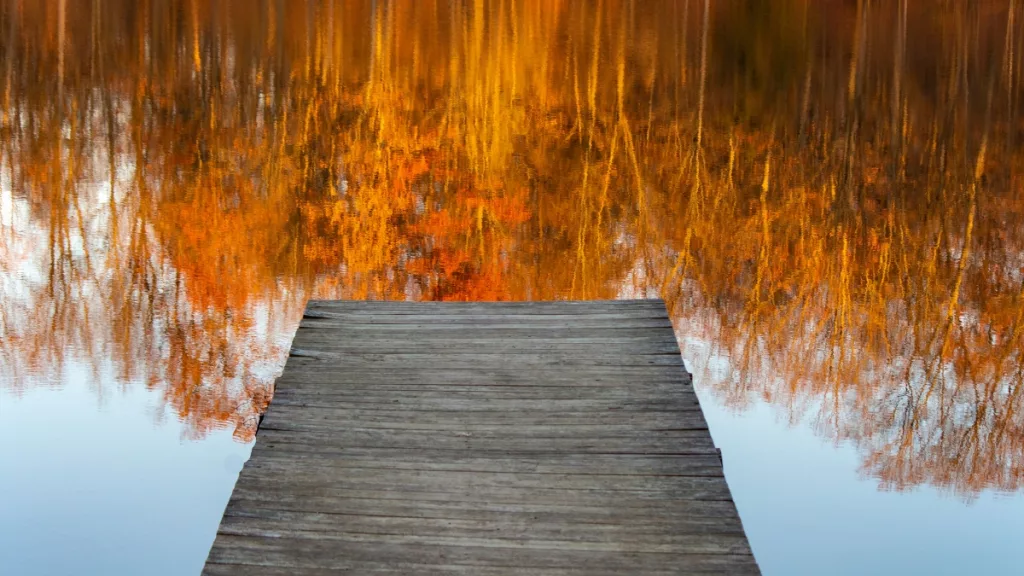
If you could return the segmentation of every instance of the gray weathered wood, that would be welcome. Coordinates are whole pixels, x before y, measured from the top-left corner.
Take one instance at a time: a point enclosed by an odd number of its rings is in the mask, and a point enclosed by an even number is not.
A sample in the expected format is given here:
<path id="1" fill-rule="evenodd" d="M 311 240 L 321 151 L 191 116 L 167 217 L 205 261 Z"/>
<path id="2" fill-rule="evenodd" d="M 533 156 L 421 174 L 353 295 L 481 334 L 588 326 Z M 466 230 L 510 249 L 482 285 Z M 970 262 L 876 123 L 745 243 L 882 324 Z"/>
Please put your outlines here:
<path id="1" fill-rule="evenodd" d="M 269 409 L 261 423 L 252 455 L 240 474 L 203 574 L 380 574 L 469 575 L 758 574 L 688 372 L 684 370 L 670 320 L 660 300 L 518 303 L 436 303 L 309 301 Z"/>

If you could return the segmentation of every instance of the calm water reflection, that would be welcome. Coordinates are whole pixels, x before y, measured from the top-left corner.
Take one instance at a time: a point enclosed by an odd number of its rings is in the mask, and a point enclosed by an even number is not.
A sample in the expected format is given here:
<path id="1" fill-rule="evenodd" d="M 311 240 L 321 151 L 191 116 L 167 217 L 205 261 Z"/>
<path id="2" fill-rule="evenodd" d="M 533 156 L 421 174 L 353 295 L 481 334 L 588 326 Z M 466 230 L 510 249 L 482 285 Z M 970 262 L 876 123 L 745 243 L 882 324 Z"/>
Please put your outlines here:
<path id="1" fill-rule="evenodd" d="M 1024 75 L 1024 5 L 1014 0 L 922 2 L 752 0 L 569 3 L 557 0 L 391 1 L 0 0 L 0 542 L 0 562 L 28 573 L 175 573 L 200 567 L 236 473 L 222 461 L 243 457 L 306 299 L 527 300 L 662 296 L 667 300 L 757 555 L 767 573 L 957 572 L 1011 573 L 1024 532 L 1024 161 L 1021 82 Z M 76 570 L 51 559 L 92 541 Z M 127 527 L 161 537 L 115 547 Z M 151 475 L 125 476 L 123 468 L 146 468 Z"/>

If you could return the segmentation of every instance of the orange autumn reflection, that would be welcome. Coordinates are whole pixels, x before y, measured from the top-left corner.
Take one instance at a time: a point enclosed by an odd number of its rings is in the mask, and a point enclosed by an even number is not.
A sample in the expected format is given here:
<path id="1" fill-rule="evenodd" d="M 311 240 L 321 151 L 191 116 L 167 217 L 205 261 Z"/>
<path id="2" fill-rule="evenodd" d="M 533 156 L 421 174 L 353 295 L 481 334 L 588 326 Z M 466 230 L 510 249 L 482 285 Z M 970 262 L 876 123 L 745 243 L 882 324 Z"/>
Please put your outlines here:
<path id="1" fill-rule="evenodd" d="M 969 496 L 983 489 L 1019 490 L 1024 479 L 1024 337 L 1024 208 L 1021 99 L 1024 6 L 1011 2 L 947 1 L 941 14 L 911 2 L 724 1 L 579 3 L 527 0 L 208 3 L 197 0 L 0 2 L 0 75 L 3 83 L 0 137 L 0 382 L 17 390 L 53 382 L 70 365 L 93 369 L 97 388 L 144 385 L 157 389 L 196 437 L 225 426 L 250 439 L 306 298 L 503 300 L 663 296 L 700 387 L 739 409 L 756 397 L 770 403 L 792 421 L 810 421 L 824 438 L 852 442 L 863 456 L 863 472 L 895 490 L 929 483 Z"/>

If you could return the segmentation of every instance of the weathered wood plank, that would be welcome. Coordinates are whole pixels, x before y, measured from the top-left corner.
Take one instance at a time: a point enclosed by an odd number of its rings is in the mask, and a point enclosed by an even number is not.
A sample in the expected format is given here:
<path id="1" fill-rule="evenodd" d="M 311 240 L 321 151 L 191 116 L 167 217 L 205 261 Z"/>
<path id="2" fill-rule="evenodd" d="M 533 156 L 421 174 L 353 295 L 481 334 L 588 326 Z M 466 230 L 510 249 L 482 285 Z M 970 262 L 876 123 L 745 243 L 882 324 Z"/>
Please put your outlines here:
<path id="1" fill-rule="evenodd" d="M 577 383 L 618 381 L 622 385 L 632 382 L 642 383 L 666 380 L 690 382 L 690 376 L 686 373 L 682 364 L 629 366 L 613 365 L 607 366 L 585 365 L 554 365 L 530 370 L 525 366 L 517 370 L 512 367 L 518 358 L 511 355 L 504 355 L 493 359 L 499 363 L 495 365 L 479 364 L 475 366 L 445 367 L 427 366 L 417 367 L 411 364 L 393 364 L 388 372 L 381 372 L 377 364 L 361 366 L 347 366 L 344 379 L 357 383 L 360 376 L 384 380 L 404 379 L 422 383 L 448 383 L 452 381 L 469 381 L 476 384 L 485 384 L 490 380 L 501 382 L 517 382 L 523 385 L 542 385 L 549 382 L 570 381 Z M 332 378 L 339 375 L 338 366 L 315 358 L 291 355 L 287 361 L 285 368 L 294 367 L 285 373 L 308 375 L 308 379 Z"/>
<path id="2" fill-rule="evenodd" d="M 741 567 L 753 564 L 747 551 L 734 554 L 691 554 L 667 552 L 650 554 L 627 553 L 623 550 L 597 546 L 578 548 L 555 545 L 551 548 L 471 544 L 438 539 L 432 542 L 383 537 L 376 535 L 359 538 L 296 538 L 284 536 L 275 538 L 253 538 L 219 533 L 210 556 L 215 563 L 305 568 L 310 567 L 340 570 L 357 570 L 362 562 L 505 567 L 510 566 L 538 569 L 563 568 L 611 570 L 619 574 L 643 574 L 650 570 L 669 571 L 676 574 L 718 570 L 723 574 L 753 573 L 748 566 L 743 573 Z"/>
<path id="3" fill-rule="evenodd" d="M 362 366 L 340 366 L 314 358 L 302 358 L 292 356 L 285 366 L 286 373 L 305 375 L 304 381 L 317 382 L 328 380 L 347 382 L 365 382 L 369 381 L 385 383 L 412 382 L 446 384 L 467 383 L 477 385 L 513 384 L 522 386 L 567 384 L 578 385 L 607 382 L 626 387 L 633 382 L 643 383 L 668 381 L 689 382 L 689 377 L 685 374 L 681 365 L 624 367 L 618 366 L 594 366 L 590 365 L 530 367 L 513 368 L 516 358 L 504 358 L 499 367 L 483 365 L 475 366 L 468 364 L 457 369 L 450 367 L 423 367 L 418 370 L 412 366 L 393 364 L 382 370 L 383 365 L 368 363 Z"/>
<path id="4" fill-rule="evenodd" d="M 324 468 L 372 468 L 406 470 L 447 470 L 469 472 L 523 472 L 543 474 L 579 474 L 685 476 L 722 476 L 721 459 L 715 454 L 679 455 L 561 455 L 532 455 L 518 454 L 511 456 L 503 454 L 477 455 L 473 453 L 453 453 L 437 450 L 416 450 L 343 448 L 335 452 L 331 452 L 301 444 L 291 445 L 287 451 L 265 447 L 257 443 L 252 454 L 261 461 L 279 461 L 283 463 L 299 460 L 315 461 Z"/>
<path id="5" fill-rule="evenodd" d="M 540 503 L 536 502 L 495 502 L 470 494 L 460 497 L 442 493 L 431 494 L 413 499 L 409 494 L 381 492 L 358 495 L 352 493 L 338 494 L 327 493 L 323 495 L 283 493 L 279 495 L 251 491 L 233 494 L 226 513 L 238 510 L 273 509 L 344 514 L 436 518 L 494 519 L 510 515 L 524 515 L 543 520 L 572 518 L 575 522 L 624 524 L 647 523 L 670 523 L 678 519 L 702 516 L 736 518 L 730 513 L 735 510 L 732 502 L 725 500 L 641 500 L 625 498 L 622 506 L 615 507 Z"/>
<path id="6" fill-rule="evenodd" d="M 717 521 L 738 522 L 738 518 L 730 514 L 734 507 L 730 501 L 698 500 L 647 501 L 627 500 L 628 506 L 619 507 L 525 503 L 505 503 L 456 499 L 448 500 L 365 498 L 331 495 L 304 495 L 286 494 L 278 499 L 269 498 L 266 494 L 244 495 L 232 495 L 226 514 L 244 513 L 256 514 L 266 510 L 339 514 L 343 515 L 498 521 L 504 519 L 521 519 L 552 523 L 668 526 L 699 518 L 711 518 Z"/>
<path id="7" fill-rule="evenodd" d="M 542 338 L 544 329 L 556 329 L 570 331 L 580 336 L 594 335 L 607 329 L 617 330 L 628 329 L 671 328 L 671 321 L 668 317 L 648 316 L 644 317 L 608 316 L 597 318 L 581 316 L 550 317 L 546 316 L 524 316 L 514 317 L 492 316 L 469 317 L 459 316 L 440 317 L 420 316 L 346 316 L 323 315 L 315 317 L 304 317 L 300 323 L 303 332 L 312 335 L 329 333 L 329 329 L 341 328 L 382 334 L 397 333 L 406 333 L 417 330 L 425 330 L 442 334 L 465 329 L 484 334 L 509 330 L 532 331 Z M 614 331 L 605 336 L 615 336 Z"/>
<path id="8" fill-rule="evenodd" d="M 576 568 L 524 568 L 509 566 L 452 565 L 448 564 L 434 565 L 382 562 L 363 562 L 355 561 L 348 564 L 344 568 L 326 569 L 305 567 L 255 566 L 251 565 L 208 563 L 202 574 L 209 576 L 244 574 L 255 576 L 335 576 L 340 572 L 373 575 L 461 576 L 621 576 L 622 570 L 598 567 Z M 723 567 L 709 571 L 703 570 L 699 571 L 687 570 L 687 576 L 707 576 L 711 574 L 757 574 L 738 565 L 727 570 Z M 642 574 L 653 576 L 676 576 L 681 572 L 675 568 L 666 570 L 647 570 Z"/>
<path id="9" fill-rule="evenodd" d="M 505 433 L 517 428 L 553 432 L 571 428 L 575 433 L 589 434 L 599 427 L 611 431 L 643 430 L 647 431 L 679 429 L 702 430 L 708 428 L 701 411 L 627 412 L 611 411 L 573 415 L 558 413 L 537 414 L 518 418 L 513 414 L 503 413 L 455 411 L 425 413 L 421 411 L 370 411 L 329 406 L 300 406 L 284 405 L 267 414 L 261 426 L 268 427 L 298 425 L 313 430 L 320 428 L 336 428 L 341 425 L 357 429 L 370 428 L 421 430 L 454 430 L 470 432 L 494 432 Z"/>
<path id="10" fill-rule="evenodd" d="M 326 569 L 291 566 L 287 567 L 208 563 L 202 574 L 209 576 L 244 574 L 256 576 L 336 576 L 339 572 L 344 573 L 375 575 L 458 576 L 464 575 L 473 576 L 619 576 L 624 573 L 617 569 L 608 569 L 600 567 L 576 568 L 523 568 L 511 566 L 444 565 L 433 565 L 379 562 L 356 562 L 348 563 L 346 568 Z M 720 568 L 709 571 L 697 571 L 689 570 L 685 573 L 689 576 L 705 576 L 724 573 L 744 575 L 757 573 L 737 566 L 728 570 Z M 680 574 L 678 568 L 668 570 L 647 570 L 642 574 L 653 576 L 674 576 Z"/>
<path id="11" fill-rule="evenodd" d="M 497 302 L 463 301 L 452 301 L 446 302 L 430 301 L 418 302 L 394 301 L 322 300 L 311 299 L 307 303 L 307 310 L 347 310 L 359 312 L 374 313 L 382 311 L 392 313 L 401 313 L 406 310 L 418 314 L 426 310 L 439 314 L 461 314 L 471 311 L 482 310 L 486 312 L 511 311 L 522 313 L 543 314 L 576 312 L 588 315 L 607 310 L 618 312 L 629 310 L 651 310 L 666 311 L 662 301 L 654 299 L 617 300 L 598 300 L 576 301 L 571 300 L 551 301 L 501 301 Z"/>
<path id="12" fill-rule="evenodd" d="M 420 366 L 425 370 L 436 369 L 475 369 L 488 366 L 496 367 L 506 365 L 511 362 L 526 369 L 543 369 L 549 367 L 561 367 L 584 366 L 590 369 L 606 366 L 626 367 L 669 366 L 681 369 L 683 365 L 678 353 L 624 354 L 570 354 L 555 352 L 545 354 L 525 352 L 513 354 L 489 353 L 462 353 L 455 351 L 445 354 L 428 354 L 402 353 L 382 354 L 376 353 L 346 354 L 318 346 L 305 348 L 292 347 L 292 357 L 304 357 L 315 361 L 307 361 L 308 370 L 339 370 L 372 367 L 379 369 Z"/>
<path id="13" fill-rule="evenodd" d="M 290 356 L 259 429 L 251 457 L 240 474 L 203 574 L 471 574 L 475 575 L 758 574 L 688 372 L 684 370 L 672 326 L 661 301 L 627 301 L 520 303 L 414 303 L 311 301 L 297 331 Z"/>
<path id="14" fill-rule="evenodd" d="M 621 341 L 639 338 L 650 340 L 662 340 L 674 336 L 662 330 L 653 331 L 648 327 L 626 327 L 619 325 L 598 330 L 585 330 L 571 326 L 567 328 L 558 328 L 534 326 L 530 327 L 511 327 L 505 326 L 491 327 L 464 326 L 457 328 L 443 327 L 433 330 L 429 327 L 418 329 L 414 328 L 404 329 L 384 327 L 378 330 L 348 331 L 341 326 L 318 322 L 309 322 L 303 321 L 297 329 L 296 336 L 304 332 L 330 332 L 339 341 L 365 340 L 391 342 L 431 342 L 425 336 L 433 336 L 457 343 L 476 340 L 500 340 L 506 342 L 526 342 L 534 340 L 574 340 L 583 342 L 600 341 Z"/>
<path id="15" fill-rule="evenodd" d="M 307 386 L 311 388 L 325 387 L 330 388 L 350 387 L 357 389 L 373 386 L 397 386 L 401 385 L 418 387 L 441 386 L 469 386 L 482 389 L 509 386 L 528 388 L 535 387 L 545 388 L 569 386 L 574 387 L 590 387 L 595 386 L 621 390 L 625 393 L 632 393 L 635 385 L 638 389 L 660 385 L 680 386 L 691 384 L 688 376 L 675 367 L 669 370 L 649 369 L 621 374 L 605 374 L 582 367 L 578 370 L 562 370 L 554 367 L 539 374 L 525 370 L 489 370 L 482 366 L 479 371 L 435 371 L 423 370 L 418 377 L 415 371 L 401 368 L 395 368 L 379 376 L 374 376 L 374 370 L 350 369 L 344 372 L 327 370 L 306 370 L 303 377 L 298 377 L 287 371 L 279 380 L 275 388 Z M 682 388 L 685 392 L 691 388 Z"/>
<path id="16" fill-rule="evenodd" d="M 304 315 L 304 319 L 317 320 L 353 320 L 357 322 L 378 323 L 429 323 L 488 324 L 493 323 L 500 324 L 521 322 L 530 323 L 570 322 L 581 318 L 591 321 L 653 319 L 670 320 L 666 311 L 654 309 L 631 311 L 597 311 L 584 314 L 577 313 L 569 314 L 554 312 L 546 314 L 526 313 L 530 308 L 523 308 L 518 311 L 512 310 L 507 311 L 483 309 L 477 312 L 467 312 L 455 314 L 440 314 L 427 311 L 411 312 L 399 314 L 382 312 L 324 310 L 316 311 L 307 311 Z"/>
<path id="17" fill-rule="evenodd" d="M 283 481 L 296 488 L 327 489 L 344 486 L 375 488 L 386 485 L 416 486 L 415 491 L 460 493 L 468 489 L 536 489 L 546 491 L 605 491 L 633 493 L 637 498 L 666 499 L 677 492 L 681 495 L 673 499 L 693 499 L 693 494 L 709 494 L 708 498 L 695 499 L 728 499 L 728 491 L 722 476 L 688 476 L 584 474 L 572 473 L 565 474 L 526 472 L 489 472 L 454 470 L 441 470 L 393 469 L 383 472 L 378 468 L 345 467 L 342 475 L 337 468 L 322 465 L 314 460 L 280 460 L 262 459 L 245 469 L 244 476 L 249 483 L 279 483 Z M 302 478 L 289 478 L 295 474 L 300 474 Z"/>
<path id="18" fill-rule="evenodd" d="M 641 342 L 632 342 L 616 339 L 578 339 L 574 342 L 559 342 L 549 338 L 521 339 L 486 338 L 453 340 L 449 339 L 427 342 L 417 342 L 411 339 L 403 341 L 352 337 L 345 339 L 311 338 L 305 330 L 301 337 L 297 336 L 293 341 L 294 347 L 333 351 L 337 353 L 352 355 L 370 354 L 419 355 L 427 354 L 445 357 L 455 355 L 479 355 L 485 352 L 498 350 L 503 355 L 546 353 L 556 351 L 563 354 L 570 353 L 583 356 L 593 356 L 606 355 L 610 349 L 621 355 L 637 354 L 642 355 L 658 354 L 663 355 L 678 354 L 679 348 L 677 342 L 660 339 Z"/>
<path id="19" fill-rule="evenodd" d="M 388 380 L 375 386 L 369 384 L 346 386 L 344 382 L 331 381 L 309 382 L 281 382 L 275 389 L 275 394 L 280 397 L 295 396 L 335 397 L 339 400 L 364 398 L 369 399 L 377 398 L 393 400 L 397 397 L 410 398 L 471 401 L 476 400 L 519 400 L 542 399 L 584 400 L 677 400 L 695 404 L 696 396 L 692 388 L 677 382 L 668 382 L 660 384 L 647 384 L 629 388 L 598 382 L 579 384 L 569 381 L 554 382 L 549 385 L 526 385 L 514 383 L 474 384 L 470 382 L 460 382 L 449 385 L 418 385 L 412 382 Z"/>
<path id="20" fill-rule="evenodd" d="M 534 522 L 518 525 L 506 521 L 495 525 L 491 523 L 389 518 L 344 517 L 340 518 L 328 515 L 296 514 L 288 520 L 227 515 L 223 518 L 220 534 L 269 538 L 287 538 L 360 542 L 387 540 L 397 543 L 544 549 L 604 550 L 611 549 L 633 553 L 730 554 L 747 553 L 749 549 L 742 531 L 724 531 L 716 527 L 694 535 L 692 526 L 686 530 L 649 530 L 642 527 L 625 527 L 614 525 L 575 525 L 568 523 L 553 527 Z"/>
<path id="21" fill-rule="evenodd" d="M 453 535 L 469 537 L 484 536 L 489 538 L 522 540 L 535 539 L 543 535 L 554 540 L 602 542 L 628 534 L 647 537 L 652 542 L 673 533 L 683 535 L 729 534 L 743 535 L 742 527 L 737 518 L 707 515 L 679 516 L 648 522 L 580 522 L 587 517 L 564 513 L 558 514 L 513 513 L 509 512 L 479 517 L 425 517 L 415 513 L 411 516 L 375 513 L 367 514 L 355 514 L 305 510 L 299 511 L 255 506 L 251 508 L 228 511 L 225 515 L 225 521 L 230 517 L 235 524 L 267 530 L 289 530 L 314 531 L 321 529 L 329 531 L 361 533 Z"/>
<path id="22" fill-rule="evenodd" d="M 448 432 L 460 437 L 471 437 L 482 439 L 508 438 L 518 440 L 524 438 L 599 438 L 618 437 L 623 438 L 674 432 L 702 431 L 706 426 L 702 418 L 692 417 L 688 420 L 654 425 L 634 423 L 589 424 L 580 422 L 547 424 L 524 424 L 506 423 L 502 425 L 486 424 L 468 424 L 457 422 L 428 422 L 421 418 L 419 422 L 383 421 L 356 421 L 327 417 L 311 418 L 303 416 L 291 416 L 274 413 L 261 422 L 261 427 L 268 430 L 322 433 L 332 433 L 341 424 L 354 433 L 368 433 L 380 431 L 387 433 L 420 433 L 424 435 Z"/>
<path id="23" fill-rule="evenodd" d="M 302 392 L 333 396 L 372 397 L 392 398 L 398 396 L 433 397 L 470 400 L 475 399 L 558 399 L 614 399 L 663 397 L 696 400 L 695 392 L 689 386 L 678 381 L 650 382 L 625 387 L 611 382 L 595 381 L 574 385 L 570 382 L 551 384 L 538 383 L 534 385 L 500 384 L 493 385 L 464 382 L 440 384 L 417 383 L 413 381 L 401 382 L 347 382 L 334 378 L 326 378 L 313 381 L 286 380 L 279 378 L 275 393 L 283 395 Z"/>
<path id="24" fill-rule="evenodd" d="M 399 430 L 338 430 L 333 432 L 280 430 L 268 428 L 261 430 L 256 440 L 270 443 L 281 442 L 314 444 L 320 446 L 353 446 L 373 448 L 437 449 L 493 451 L 603 453 L 670 454 L 700 452 L 714 452 L 715 448 L 708 434 L 685 430 L 679 431 L 640 432 L 626 436 L 603 435 L 588 437 L 559 437 L 525 433 L 514 435 L 481 437 L 458 430 L 440 431 L 429 434 Z"/>
<path id="25" fill-rule="evenodd" d="M 300 392 L 293 389 L 277 393 L 273 402 L 279 405 L 314 405 L 329 401 L 339 406 L 366 409 L 392 410 L 398 408 L 422 411 L 459 411 L 504 412 L 511 410 L 521 410 L 527 412 L 592 412 L 652 410 L 683 410 L 700 409 L 696 399 L 666 397 L 611 399 L 591 399 L 587 398 L 571 399 L 503 399 L 485 400 L 433 399 L 409 397 L 397 397 L 386 401 L 374 398 L 340 397 L 312 392 Z"/>

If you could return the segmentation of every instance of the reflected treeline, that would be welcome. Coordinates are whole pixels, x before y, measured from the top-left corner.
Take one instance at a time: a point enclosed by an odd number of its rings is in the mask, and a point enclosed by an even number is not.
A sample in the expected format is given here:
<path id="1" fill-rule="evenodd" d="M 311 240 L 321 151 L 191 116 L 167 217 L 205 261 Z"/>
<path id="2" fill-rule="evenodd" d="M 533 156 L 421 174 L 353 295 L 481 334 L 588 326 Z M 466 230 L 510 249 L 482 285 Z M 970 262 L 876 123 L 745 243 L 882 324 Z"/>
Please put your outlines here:
<path id="1" fill-rule="evenodd" d="M 660 295 L 667 299 L 687 356 L 705 390 L 740 408 L 752 398 L 766 399 L 792 420 L 811 420 L 824 437 L 853 442 L 863 454 L 863 472 L 896 489 L 929 483 L 969 495 L 986 488 L 1018 490 L 1024 477 L 1024 226 L 1020 113 L 1024 6 L 1019 1 L 941 2 L 696 0 L 675 2 L 510 0 L 321 2 L 160 0 L 0 1 L 0 353 L 5 385 L 21 388 L 58 380 L 71 363 L 101 372 L 116 369 L 120 387 L 140 381 L 159 390 L 195 434 L 228 425 L 250 438 L 306 297 L 501 300 Z"/>

